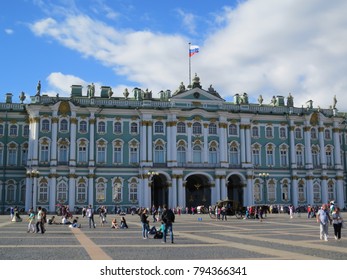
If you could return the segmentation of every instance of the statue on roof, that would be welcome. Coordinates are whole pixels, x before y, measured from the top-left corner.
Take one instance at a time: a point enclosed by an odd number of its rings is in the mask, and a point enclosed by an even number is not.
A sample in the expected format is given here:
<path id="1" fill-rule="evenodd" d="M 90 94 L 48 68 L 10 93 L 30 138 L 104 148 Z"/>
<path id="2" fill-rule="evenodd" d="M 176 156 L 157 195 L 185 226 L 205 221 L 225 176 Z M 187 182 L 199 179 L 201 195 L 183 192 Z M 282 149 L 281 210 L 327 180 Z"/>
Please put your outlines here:
<path id="1" fill-rule="evenodd" d="M 333 100 L 333 104 L 332 108 L 335 109 L 336 109 L 337 99 L 335 94 Z"/>
<path id="2" fill-rule="evenodd" d="M 37 86 L 36 96 L 40 96 L 41 90 L 41 83 L 39 80 Z"/>
<path id="3" fill-rule="evenodd" d="M 261 106 L 263 102 L 263 98 L 262 95 L 259 95 L 258 100 L 259 105 Z"/>
<path id="4" fill-rule="evenodd" d="M 292 96 L 290 92 L 287 98 L 287 107 L 294 107 L 293 97 Z"/>
<path id="5" fill-rule="evenodd" d="M 95 93 L 95 86 L 93 82 L 92 84 L 87 86 L 87 96 L 90 98 L 94 97 Z"/>

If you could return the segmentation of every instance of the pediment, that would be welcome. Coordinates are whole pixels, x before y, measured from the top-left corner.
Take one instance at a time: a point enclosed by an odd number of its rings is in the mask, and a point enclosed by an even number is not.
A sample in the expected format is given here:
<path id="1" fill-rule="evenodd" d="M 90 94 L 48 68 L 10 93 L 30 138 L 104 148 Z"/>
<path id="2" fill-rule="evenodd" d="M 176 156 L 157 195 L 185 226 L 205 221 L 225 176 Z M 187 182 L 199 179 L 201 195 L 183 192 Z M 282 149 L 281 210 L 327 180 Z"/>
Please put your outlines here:
<path id="1" fill-rule="evenodd" d="M 200 88 L 192 88 L 192 89 L 182 92 L 176 94 L 171 97 L 171 101 L 176 101 L 181 100 L 179 101 L 185 100 L 190 101 L 205 102 L 212 101 L 216 102 L 217 101 L 221 102 L 225 101 L 225 100 L 221 98 L 217 92 L 212 92 L 206 91 Z"/>

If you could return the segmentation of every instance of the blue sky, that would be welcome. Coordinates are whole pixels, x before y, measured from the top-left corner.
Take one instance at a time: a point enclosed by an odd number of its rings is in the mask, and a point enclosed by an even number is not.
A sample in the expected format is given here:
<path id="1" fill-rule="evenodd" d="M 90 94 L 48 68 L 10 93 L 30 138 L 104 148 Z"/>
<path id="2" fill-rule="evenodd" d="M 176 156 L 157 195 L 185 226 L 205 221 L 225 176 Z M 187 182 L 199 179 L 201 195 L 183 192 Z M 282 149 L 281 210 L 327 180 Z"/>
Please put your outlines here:
<path id="1" fill-rule="evenodd" d="M 168 89 L 175 91 L 181 82 L 188 85 L 188 42 L 200 46 L 200 52 L 192 57 L 192 74 L 196 73 L 201 79 L 202 86 L 206 89 L 211 85 L 229 102 L 234 94 L 247 92 L 254 103 L 261 93 L 265 103 L 269 103 L 274 95 L 288 96 L 289 92 L 293 95 L 295 106 L 306 106 L 306 101 L 312 99 L 315 107 L 327 108 L 333 104 L 333 95 L 337 97 L 337 109 L 347 111 L 347 98 L 343 98 L 347 90 L 347 16 L 347 1 L 341 0 L 330 1 L 322 0 L 246 0 L 214 1 L 98 0 L 13 0 L 0 2 L 0 57 L 2 68 L 0 81 L 1 103 L 5 100 L 5 93 L 12 92 L 17 103 L 21 90 L 29 96 L 35 95 L 37 81 L 41 81 L 43 94 L 69 96 L 71 84 L 82 84 L 85 92 L 88 84 L 95 83 L 97 90 L 101 86 L 111 86 L 116 96 L 121 96 L 124 89 L 138 87 L 151 90 L 156 98 L 159 91 Z"/>

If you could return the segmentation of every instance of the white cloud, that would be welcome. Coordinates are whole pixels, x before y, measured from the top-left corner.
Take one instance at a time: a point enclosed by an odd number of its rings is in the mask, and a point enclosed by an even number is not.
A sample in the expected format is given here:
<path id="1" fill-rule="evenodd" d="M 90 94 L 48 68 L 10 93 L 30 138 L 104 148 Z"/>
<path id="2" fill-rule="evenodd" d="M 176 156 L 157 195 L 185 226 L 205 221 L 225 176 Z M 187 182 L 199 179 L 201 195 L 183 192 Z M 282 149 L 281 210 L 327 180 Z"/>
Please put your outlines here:
<path id="1" fill-rule="evenodd" d="M 10 35 L 14 33 L 13 29 L 8 28 L 4 30 L 6 34 Z"/>
<path id="2" fill-rule="evenodd" d="M 248 92 L 251 100 L 256 100 L 260 93 L 264 96 L 264 103 L 269 103 L 273 95 L 287 95 L 291 91 L 296 106 L 304 105 L 308 99 L 314 100 L 314 106 L 329 107 L 332 103 L 333 95 L 337 95 L 339 109 L 347 110 L 347 99 L 343 98 L 347 89 L 346 72 L 347 18 L 345 14 L 347 2 L 342 0 L 336 0 L 333 5 L 325 0 L 311 1 L 289 0 L 276 1 L 268 0 L 258 1 L 251 0 L 240 3 L 235 9 L 226 8 L 214 18 L 217 25 L 223 24 L 223 28 L 203 36 L 205 40 L 200 46 L 200 53 L 192 58 L 192 73 L 197 72 L 201 79 L 202 86 L 206 89 L 210 83 L 225 98 L 239 92 Z M 184 36 L 133 30 L 119 30 L 84 15 L 67 16 L 63 22 L 49 17 L 32 24 L 32 31 L 39 36 L 50 36 L 63 45 L 80 53 L 84 56 L 92 57 L 114 70 L 117 75 L 121 75 L 155 92 L 167 88 L 175 90 L 182 80 L 187 85 L 188 69 L 187 40 Z M 186 20 L 188 26 L 194 17 L 187 16 Z"/>

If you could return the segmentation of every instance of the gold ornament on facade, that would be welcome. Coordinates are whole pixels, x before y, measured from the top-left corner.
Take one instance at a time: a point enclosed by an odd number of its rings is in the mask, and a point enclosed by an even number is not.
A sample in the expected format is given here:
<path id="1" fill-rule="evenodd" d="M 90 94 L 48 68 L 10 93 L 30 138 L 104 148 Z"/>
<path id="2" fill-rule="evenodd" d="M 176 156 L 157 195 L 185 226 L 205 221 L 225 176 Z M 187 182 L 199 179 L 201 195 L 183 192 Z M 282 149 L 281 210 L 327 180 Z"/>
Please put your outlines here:
<path id="1" fill-rule="evenodd" d="M 78 122 L 77 118 L 71 118 L 70 120 L 71 124 L 75 124 L 75 126 Z"/>
<path id="2" fill-rule="evenodd" d="M 59 114 L 62 115 L 66 115 L 71 112 L 70 106 L 68 101 L 62 101 L 60 104 L 58 111 Z"/>
<path id="3" fill-rule="evenodd" d="M 315 126 L 318 125 L 319 121 L 319 114 L 316 112 L 315 112 L 311 115 L 310 122 L 311 126 Z"/>

